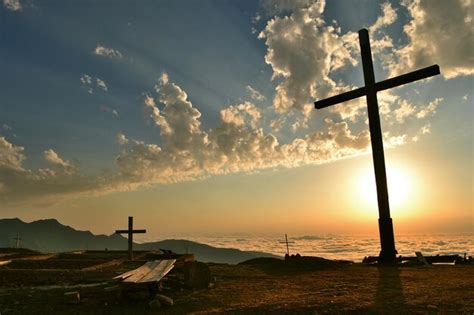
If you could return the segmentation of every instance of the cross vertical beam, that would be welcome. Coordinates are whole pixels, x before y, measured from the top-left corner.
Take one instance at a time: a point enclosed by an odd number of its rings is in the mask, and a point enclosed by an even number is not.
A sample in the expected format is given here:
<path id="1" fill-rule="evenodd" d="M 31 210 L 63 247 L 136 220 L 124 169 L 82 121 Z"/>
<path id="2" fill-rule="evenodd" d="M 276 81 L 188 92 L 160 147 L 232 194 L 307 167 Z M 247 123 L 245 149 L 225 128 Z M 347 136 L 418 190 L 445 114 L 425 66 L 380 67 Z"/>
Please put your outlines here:
<path id="1" fill-rule="evenodd" d="M 116 230 L 116 232 L 114 233 L 121 234 L 128 234 L 128 256 L 129 260 L 133 260 L 133 234 L 142 233 L 146 233 L 146 230 L 142 229 L 138 230 L 134 230 L 133 227 L 133 217 L 129 215 L 128 220 L 128 229 L 126 230 Z"/>
<path id="2" fill-rule="evenodd" d="M 290 255 L 289 248 L 289 244 L 293 244 L 296 243 L 292 241 L 288 241 L 288 238 L 286 233 L 285 235 L 285 241 L 281 241 L 278 243 L 283 244 L 287 245 L 286 246 L 286 255 L 288 256 Z"/>
<path id="3" fill-rule="evenodd" d="M 394 262 L 396 258 L 396 253 L 392 220 L 390 214 L 389 200 L 388 193 L 382 135 L 377 98 L 377 93 L 371 51 L 368 32 L 365 28 L 359 31 L 359 40 L 361 52 L 366 93 L 371 144 L 376 183 L 379 214 L 379 228 L 381 247 L 381 251 L 379 257 L 379 262 Z"/>

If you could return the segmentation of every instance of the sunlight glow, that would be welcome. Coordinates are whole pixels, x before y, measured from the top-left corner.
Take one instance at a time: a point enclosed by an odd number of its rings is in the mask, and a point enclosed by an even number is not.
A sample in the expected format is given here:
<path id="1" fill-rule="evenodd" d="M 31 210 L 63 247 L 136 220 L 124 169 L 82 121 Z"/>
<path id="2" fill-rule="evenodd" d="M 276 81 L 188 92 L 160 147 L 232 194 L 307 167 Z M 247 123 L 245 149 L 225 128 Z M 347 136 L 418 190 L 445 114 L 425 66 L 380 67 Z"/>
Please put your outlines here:
<path id="1" fill-rule="evenodd" d="M 407 208 L 407 205 L 410 204 L 414 186 L 413 183 L 414 180 L 406 169 L 396 166 L 387 166 L 387 180 L 389 195 L 389 200 L 391 208 L 398 211 Z M 360 174 L 360 175 L 357 179 L 357 184 L 359 196 L 362 202 L 370 206 L 370 208 L 377 207 L 377 200 L 375 180 L 375 176 L 373 170 L 371 169 Z"/>

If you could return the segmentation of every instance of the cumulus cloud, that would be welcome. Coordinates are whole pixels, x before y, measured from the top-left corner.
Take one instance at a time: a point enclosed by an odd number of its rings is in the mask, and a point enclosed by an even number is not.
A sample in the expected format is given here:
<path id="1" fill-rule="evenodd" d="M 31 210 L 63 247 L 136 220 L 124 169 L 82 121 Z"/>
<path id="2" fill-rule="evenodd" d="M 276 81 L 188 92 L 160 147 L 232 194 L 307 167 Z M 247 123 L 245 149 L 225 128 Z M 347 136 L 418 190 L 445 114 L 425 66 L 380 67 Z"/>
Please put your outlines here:
<path id="1" fill-rule="evenodd" d="M 154 125 L 160 129 L 162 145 L 150 144 L 135 140 L 124 141 L 125 149 L 116 160 L 122 177 L 132 179 L 137 183 L 164 183 L 203 178 L 210 175 L 240 172 L 252 172 L 271 167 L 290 167 L 310 163 L 321 163 L 353 154 L 359 154 L 365 152 L 369 143 L 368 132 L 353 133 L 346 122 L 326 121 L 327 131 L 313 134 L 301 139 L 295 139 L 285 144 L 280 144 L 276 136 L 270 133 L 265 133 L 259 125 L 261 113 L 255 105 L 249 102 L 245 102 L 228 106 L 220 111 L 220 121 L 216 127 L 208 130 L 203 130 L 200 121 L 201 113 L 189 101 L 186 94 L 179 86 L 170 82 L 167 75 L 163 75 L 156 87 L 157 96 L 145 95 L 143 103 L 147 116 Z M 124 134 L 118 138 L 126 138 Z M 160 110 L 159 104 L 164 105 Z"/>
<path id="2" fill-rule="evenodd" d="M 4 7 L 9 10 L 14 11 L 20 11 L 24 8 L 23 7 L 21 3 L 20 0 L 3 0 Z"/>
<path id="3" fill-rule="evenodd" d="M 396 120 L 400 123 L 403 123 L 406 118 L 413 115 L 416 111 L 414 106 L 407 101 L 402 99 L 400 107 L 395 110 L 394 112 Z"/>
<path id="4" fill-rule="evenodd" d="M 447 78 L 453 78 L 457 76 L 474 74 L 474 47 L 472 20 L 473 8 L 470 0 L 455 0 L 451 1 L 435 0 L 414 0 L 405 2 L 412 20 L 404 27 L 404 31 L 408 37 L 408 44 L 396 50 L 394 54 L 396 60 L 386 65 L 392 76 L 436 63 L 440 65 L 442 75 Z"/>
<path id="5" fill-rule="evenodd" d="M 187 98 L 187 94 L 178 86 L 173 83 L 169 82 L 167 74 L 164 73 L 155 87 L 158 97 L 159 102 L 163 104 L 164 108 L 160 111 L 154 100 L 148 96 L 145 99 L 145 108 L 155 125 L 160 128 L 160 134 L 163 141 L 171 148 L 177 151 L 182 150 L 186 150 L 191 147 L 198 147 L 205 146 L 207 142 L 207 134 L 201 130 L 201 124 L 200 120 L 201 114 L 191 103 Z"/>
<path id="6" fill-rule="evenodd" d="M 24 148 L 19 146 L 15 146 L 9 142 L 3 137 L 0 137 L 0 168 L 5 169 L 22 170 L 22 163 L 25 158 L 24 152 Z"/>
<path id="7" fill-rule="evenodd" d="M 421 136 L 432 133 L 431 132 L 431 124 L 427 124 L 423 126 L 422 126 L 416 134 L 412 137 L 412 141 L 414 142 L 418 142 Z"/>
<path id="8" fill-rule="evenodd" d="M 228 106 L 220 110 L 218 124 L 213 128 L 205 130 L 201 124 L 201 113 L 189 100 L 185 91 L 179 86 L 169 80 L 168 75 L 164 72 L 155 88 L 154 93 L 145 94 L 142 105 L 145 111 L 147 120 L 160 131 L 160 144 L 148 143 L 139 140 L 131 139 L 121 132 L 116 135 L 116 140 L 121 146 L 122 150 L 115 160 L 117 171 L 89 177 L 80 174 L 78 168 L 51 149 L 44 151 L 44 159 L 50 164 L 49 168 L 34 170 L 24 169 L 23 162 L 26 158 L 23 148 L 10 143 L 4 138 L 0 138 L 0 199 L 10 201 L 22 198 L 26 195 L 40 199 L 85 194 L 102 194 L 114 191 L 129 190 L 148 185 L 172 183 L 199 179 L 214 175 L 242 172 L 254 172 L 269 168 L 287 168 L 310 164 L 325 163 L 342 158 L 367 153 L 369 147 L 370 139 L 367 127 L 358 132 L 352 129 L 348 121 L 342 121 L 338 118 L 326 118 L 319 130 L 307 135 L 295 138 L 283 143 L 272 133 L 266 133 L 261 126 L 263 113 L 252 102 L 242 102 Z M 388 147 L 400 145 L 406 142 L 407 135 L 393 135 L 385 132 L 385 140 Z M 436 100 L 412 114 L 410 118 L 423 111 L 433 113 L 441 100 Z M 273 130 L 281 127 L 287 119 L 283 116 L 271 122 Z M 428 133 L 427 126 L 420 134 Z M 395 115 L 409 116 L 395 113 Z"/>
<path id="9" fill-rule="evenodd" d="M 349 64 L 353 65 L 357 64 L 357 60 L 353 56 L 356 48 L 357 34 L 351 33 L 341 35 L 337 29 L 332 26 L 326 26 L 322 17 L 322 13 L 325 5 L 324 1 L 317 1 L 306 7 L 295 9 L 289 16 L 281 17 L 275 17 L 268 22 L 264 30 L 259 34 L 259 38 L 265 41 L 267 48 L 265 60 L 273 69 L 273 79 L 282 78 L 281 82 L 277 85 L 273 102 L 275 109 L 281 113 L 293 108 L 301 110 L 308 104 L 319 98 L 323 98 L 332 93 L 337 93 L 348 87 L 339 85 L 328 75 L 334 71 L 340 69 Z"/>
<path id="10" fill-rule="evenodd" d="M 63 159 L 53 150 L 49 149 L 44 152 L 43 156 L 49 164 L 51 168 L 42 168 L 35 170 L 31 170 L 24 167 L 23 163 L 26 157 L 23 147 L 14 145 L 1 136 L 0 141 L 0 185 L 2 188 L 0 191 L 0 200 L 5 203 L 8 202 L 32 202 L 40 200 L 44 202 L 47 200 L 57 202 L 58 199 L 68 196 L 76 196 L 83 193 L 93 194 L 99 191 L 106 191 L 107 186 L 102 180 L 100 176 L 96 176 L 92 178 L 81 175 L 76 171 L 77 169 L 69 162 Z"/>
<path id="11" fill-rule="evenodd" d="M 129 142 L 128 138 L 122 133 L 121 132 L 117 133 L 116 137 L 117 141 L 120 145 L 124 145 L 129 143 Z"/>
<path id="12" fill-rule="evenodd" d="M 105 82 L 99 78 L 96 78 L 97 87 L 98 87 L 104 91 L 107 92 L 108 90 L 107 86 Z"/>
<path id="13" fill-rule="evenodd" d="M 396 11 L 389 2 L 386 2 L 381 5 L 382 13 L 382 15 L 378 17 L 375 23 L 369 27 L 369 32 L 372 34 L 380 30 L 384 27 L 392 24 L 396 21 L 397 17 L 397 15 Z"/>
<path id="14" fill-rule="evenodd" d="M 435 114 L 438 107 L 445 100 L 442 98 L 436 98 L 426 104 L 414 104 L 388 91 L 379 94 L 379 100 L 380 114 L 385 120 L 391 124 L 397 123 L 401 124 L 410 119 L 417 119 L 419 120 L 424 119 Z"/>
<path id="15" fill-rule="evenodd" d="M 280 117 L 278 118 L 270 121 L 270 122 L 269 126 L 274 133 L 276 133 L 280 131 L 284 125 L 285 121 L 286 123 L 286 118 L 284 117 Z"/>
<path id="16" fill-rule="evenodd" d="M 49 149 L 45 151 L 44 151 L 43 155 L 45 160 L 50 163 L 53 167 L 62 172 L 68 173 L 72 173 L 76 171 L 76 168 L 69 162 L 62 159 L 54 150 L 50 149 Z"/>
<path id="17" fill-rule="evenodd" d="M 94 89 L 97 88 L 102 90 L 107 93 L 108 89 L 108 88 L 104 80 L 101 79 L 97 77 L 93 78 L 91 75 L 85 74 L 80 77 L 80 81 L 89 94 L 93 94 Z"/>
<path id="18" fill-rule="evenodd" d="M 434 101 L 430 102 L 429 103 L 426 107 L 422 108 L 421 110 L 417 112 L 416 117 L 419 118 L 424 118 L 430 115 L 431 115 L 435 114 L 438 107 L 444 100 L 443 98 L 436 98 Z"/>
<path id="19" fill-rule="evenodd" d="M 112 59 L 121 59 L 123 56 L 121 52 L 119 50 L 108 47 L 98 44 L 94 50 L 94 54 L 111 58 Z"/>
<path id="20" fill-rule="evenodd" d="M 12 144 L 0 137 L 0 182 L 3 188 L 0 194 L 0 198 L 7 201 L 18 200 L 25 197 L 58 199 L 58 197 L 85 194 L 103 194 L 108 192 L 135 189 L 142 186 L 200 179 L 213 175 L 241 172 L 255 172 L 265 168 L 293 167 L 306 164 L 323 163 L 351 155 L 366 153 L 369 141 L 368 131 L 354 132 L 346 122 L 338 122 L 328 119 L 324 122 L 326 129 L 282 144 L 274 134 L 264 132 L 259 125 L 261 121 L 261 112 L 253 103 L 245 102 L 231 105 L 220 110 L 220 120 L 215 128 L 204 130 L 201 125 L 201 114 L 188 99 L 184 90 L 168 80 L 167 75 L 162 77 L 153 95 L 144 95 L 143 104 L 148 118 L 160 131 L 161 145 L 131 139 L 121 132 L 116 135 L 116 141 L 122 146 L 122 151 L 115 159 L 117 171 L 89 177 L 80 174 L 78 168 L 51 149 L 44 151 L 43 156 L 50 166 L 49 168 L 34 170 L 25 169 L 22 163 L 26 157 L 23 148 Z"/>
<path id="21" fill-rule="evenodd" d="M 266 99 L 265 96 L 260 93 L 260 92 L 249 85 L 248 86 L 247 84 L 246 89 L 250 94 L 251 98 L 254 100 L 260 101 L 264 101 Z"/>

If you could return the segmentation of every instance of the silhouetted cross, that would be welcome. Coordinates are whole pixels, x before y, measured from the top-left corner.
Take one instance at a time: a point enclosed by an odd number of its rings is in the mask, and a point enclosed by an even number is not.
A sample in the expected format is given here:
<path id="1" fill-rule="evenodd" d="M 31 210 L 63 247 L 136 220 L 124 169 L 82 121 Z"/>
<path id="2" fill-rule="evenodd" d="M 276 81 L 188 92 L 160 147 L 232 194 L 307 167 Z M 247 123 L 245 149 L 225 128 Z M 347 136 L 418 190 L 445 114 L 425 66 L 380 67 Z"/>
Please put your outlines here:
<path id="1" fill-rule="evenodd" d="M 296 242 L 292 241 L 288 241 L 287 234 L 285 234 L 285 241 L 279 241 L 280 244 L 286 244 L 287 253 L 288 257 L 290 255 L 289 250 L 289 244 L 293 244 Z"/>
<path id="2" fill-rule="evenodd" d="M 133 234 L 143 233 L 147 233 L 145 229 L 135 230 L 133 228 L 133 217 L 129 215 L 128 220 L 128 230 L 116 230 L 115 234 L 116 233 L 121 234 L 128 234 L 128 256 L 130 260 L 133 260 Z"/>
<path id="3" fill-rule="evenodd" d="M 359 38 L 364 76 L 365 86 L 339 95 L 315 102 L 315 108 L 319 109 L 357 98 L 365 95 L 367 100 L 368 113 L 371 143 L 376 182 L 379 213 L 379 229 L 381 245 L 381 251 L 379 255 L 379 262 L 386 263 L 395 263 L 397 252 L 395 248 L 393 225 L 390 215 L 389 200 L 387 186 L 385 165 L 382 134 L 381 130 L 377 97 L 377 92 L 392 88 L 421 79 L 440 74 L 439 66 L 435 65 L 379 82 L 375 82 L 371 51 L 368 32 L 365 28 L 359 31 Z"/>

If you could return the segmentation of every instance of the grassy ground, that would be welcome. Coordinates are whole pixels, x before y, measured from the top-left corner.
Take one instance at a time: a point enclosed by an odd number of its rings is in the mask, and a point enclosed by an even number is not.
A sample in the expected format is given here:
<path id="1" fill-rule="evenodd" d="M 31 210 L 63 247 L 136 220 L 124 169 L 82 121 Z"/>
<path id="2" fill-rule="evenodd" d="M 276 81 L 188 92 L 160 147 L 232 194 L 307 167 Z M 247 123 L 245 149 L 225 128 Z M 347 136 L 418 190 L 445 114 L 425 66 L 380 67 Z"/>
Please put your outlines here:
<path id="1" fill-rule="evenodd" d="M 66 289 L 40 290 L 31 286 L 50 284 L 71 284 L 107 281 L 118 272 L 131 267 L 131 265 L 87 272 L 79 270 L 10 270 L 0 267 L 0 314 L 86 314 L 90 313 L 101 314 L 105 313 L 116 314 L 178 314 L 189 313 L 204 314 L 208 313 L 257 314 L 273 313 L 282 314 L 349 313 L 421 313 L 456 313 L 474 314 L 474 266 L 458 265 L 449 266 L 381 267 L 362 265 L 313 266 L 306 268 L 263 262 L 246 265 L 209 265 L 216 280 L 214 288 L 195 290 L 186 289 L 167 292 L 165 294 L 173 298 L 175 303 L 173 307 L 150 310 L 147 301 L 132 301 L 118 297 L 117 292 L 107 292 L 101 287 Z M 77 290 L 81 293 L 81 301 L 78 305 L 65 304 L 63 296 L 63 292 Z"/>

